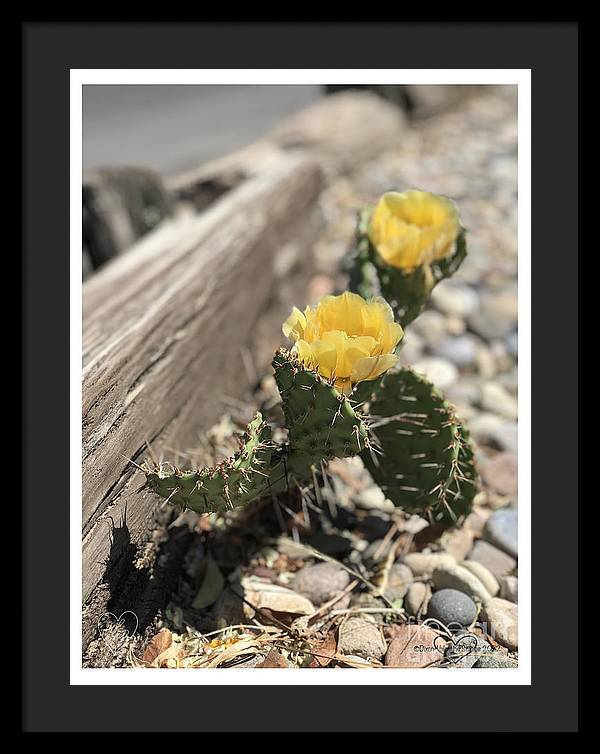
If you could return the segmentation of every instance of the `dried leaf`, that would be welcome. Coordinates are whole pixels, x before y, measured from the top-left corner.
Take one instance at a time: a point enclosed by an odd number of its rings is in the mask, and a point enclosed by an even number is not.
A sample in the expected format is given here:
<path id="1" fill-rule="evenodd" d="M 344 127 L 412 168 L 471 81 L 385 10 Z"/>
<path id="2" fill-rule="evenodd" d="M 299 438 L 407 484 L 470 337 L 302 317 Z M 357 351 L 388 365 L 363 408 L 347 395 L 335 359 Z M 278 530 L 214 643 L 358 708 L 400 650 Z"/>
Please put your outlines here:
<path id="1" fill-rule="evenodd" d="M 268 653 L 264 660 L 260 663 L 256 665 L 256 668 L 290 668 L 287 662 L 283 656 L 279 651 L 275 649 L 271 649 Z"/>
<path id="2" fill-rule="evenodd" d="M 323 640 L 313 645 L 311 651 L 313 658 L 308 667 L 317 668 L 327 667 L 330 664 L 337 652 L 338 641 L 337 640 L 336 632 L 334 630 Z"/>
<path id="3" fill-rule="evenodd" d="M 152 666 L 155 660 L 166 650 L 172 645 L 172 635 L 170 630 L 164 628 L 151 639 L 144 652 L 142 662 L 148 666 Z"/>
<path id="4" fill-rule="evenodd" d="M 169 647 L 156 658 L 152 664 L 152 667 L 161 668 L 167 667 L 172 668 L 178 668 L 180 662 L 185 656 L 183 645 L 174 643 Z"/>

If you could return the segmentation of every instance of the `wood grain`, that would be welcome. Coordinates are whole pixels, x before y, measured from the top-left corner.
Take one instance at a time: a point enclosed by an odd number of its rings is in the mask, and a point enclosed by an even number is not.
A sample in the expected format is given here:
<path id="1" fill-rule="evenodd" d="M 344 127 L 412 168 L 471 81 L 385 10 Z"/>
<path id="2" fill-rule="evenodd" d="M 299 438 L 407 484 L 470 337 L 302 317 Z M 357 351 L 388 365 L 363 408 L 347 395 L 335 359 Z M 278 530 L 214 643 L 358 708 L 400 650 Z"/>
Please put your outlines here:
<path id="1" fill-rule="evenodd" d="M 82 524 L 83 549 L 83 601 L 90 601 L 97 586 L 101 583 L 111 549 L 110 530 L 113 522 L 125 518 L 133 543 L 140 546 L 151 531 L 158 500 L 147 492 L 138 492 L 144 477 L 126 458 L 138 462 L 147 457 L 146 440 L 159 452 L 166 447 L 189 448 L 221 416 L 226 396 L 243 397 L 250 388 L 241 353 L 252 353 L 258 374 L 263 373 L 280 338 L 280 324 L 306 281 L 310 245 L 321 227 L 317 203 L 321 185 L 320 169 L 310 158 L 281 154 L 252 175 L 239 179 L 237 185 L 204 212 L 183 211 L 156 229 L 125 254 L 115 259 L 83 285 L 83 485 Z"/>

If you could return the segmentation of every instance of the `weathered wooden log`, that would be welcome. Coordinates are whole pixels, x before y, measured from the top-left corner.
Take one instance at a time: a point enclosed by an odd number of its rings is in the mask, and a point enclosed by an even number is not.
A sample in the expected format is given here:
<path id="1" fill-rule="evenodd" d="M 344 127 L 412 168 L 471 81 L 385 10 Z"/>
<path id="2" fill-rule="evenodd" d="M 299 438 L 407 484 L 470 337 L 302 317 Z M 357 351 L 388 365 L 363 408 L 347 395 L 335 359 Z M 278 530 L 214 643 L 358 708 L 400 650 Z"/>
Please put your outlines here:
<path id="1" fill-rule="evenodd" d="M 158 225 L 172 210 L 172 200 L 165 188 L 161 177 L 152 171 L 143 168 L 121 167 L 94 170 L 84 175 L 82 188 L 83 236 L 83 254 L 92 270 L 97 269 L 130 246 L 138 239 Z M 91 271 L 84 266 L 84 276 Z"/>
<path id="2" fill-rule="evenodd" d="M 127 459 L 138 462 L 147 457 L 146 440 L 155 448 L 196 446 L 201 435 L 222 415 L 226 397 L 245 397 L 253 386 L 242 365 L 244 354 L 252 354 L 257 374 L 263 374 L 281 337 L 279 328 L 293 301 L 302 300 L 311 265 L 310 245 L 321 228 L 318 200 L 322 173 L 312 160 L 280 153 L 278 158 L 264 164 L 200 214 L 188 209 L 163 223 L 122 256 L 117 257 L 83 285 L 83 504 L 82 508 L 84 641 L 92 637 L 97 620 L 118 587 L 120 547 L 127 556 L 144 544 L 157 520 L 157 499 L 147 492 L 138 492 L 144 476 Z M 113 523 L 118 531 L 126 521 L 122 545 L 110 538 Z"/>

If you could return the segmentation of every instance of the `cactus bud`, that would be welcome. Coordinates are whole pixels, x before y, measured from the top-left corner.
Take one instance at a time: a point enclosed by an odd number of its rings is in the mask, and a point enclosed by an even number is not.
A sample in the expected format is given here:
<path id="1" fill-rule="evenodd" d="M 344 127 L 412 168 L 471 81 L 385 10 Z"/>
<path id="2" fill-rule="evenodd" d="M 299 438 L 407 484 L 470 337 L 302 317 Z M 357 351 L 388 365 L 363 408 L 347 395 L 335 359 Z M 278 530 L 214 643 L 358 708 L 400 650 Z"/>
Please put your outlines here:
<path id="1" fill-rule="evenodd" d="M 348 260 L 351 288 L 363 295 L 382 295 L 391 305 L 399 322 L 405 326 L 419 314 L 434 286 L 442 279 L 454 274 L 466 255 L 465 229 L 461 227 L 456 207 L 448 198 L 421 191 L 411 190 L 403 193 L 389 192 L 383 195 L 377 204 L 362 211 L 359 217 L 355 246 Z"/>

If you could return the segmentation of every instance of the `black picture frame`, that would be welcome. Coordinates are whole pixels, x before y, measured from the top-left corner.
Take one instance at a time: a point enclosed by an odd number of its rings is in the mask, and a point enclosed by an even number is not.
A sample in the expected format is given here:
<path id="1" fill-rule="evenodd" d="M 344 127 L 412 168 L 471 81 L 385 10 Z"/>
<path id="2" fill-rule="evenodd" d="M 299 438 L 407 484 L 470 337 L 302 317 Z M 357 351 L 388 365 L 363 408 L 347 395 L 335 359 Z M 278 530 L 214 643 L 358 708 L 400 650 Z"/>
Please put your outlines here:
<path id="1" fill-rule="evenodd" d="M 23 731 L 28 732 L 522 732 L 573 732 L 577 730 L 577 329 L 578 27 L 576 22 L 436 22 L 300 23 L 260 22 L 111 23 L 23 22 L 23 323 L 24 400 L 23 437 Z M 532 686 L 319 686 L 277 687 L 181 686 L 163 687 L 69 686 L 69 68 L 229 68 L 530 68 L 532 72 L 532 427 L 532 653 Z"/>

